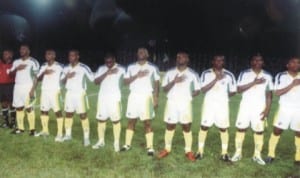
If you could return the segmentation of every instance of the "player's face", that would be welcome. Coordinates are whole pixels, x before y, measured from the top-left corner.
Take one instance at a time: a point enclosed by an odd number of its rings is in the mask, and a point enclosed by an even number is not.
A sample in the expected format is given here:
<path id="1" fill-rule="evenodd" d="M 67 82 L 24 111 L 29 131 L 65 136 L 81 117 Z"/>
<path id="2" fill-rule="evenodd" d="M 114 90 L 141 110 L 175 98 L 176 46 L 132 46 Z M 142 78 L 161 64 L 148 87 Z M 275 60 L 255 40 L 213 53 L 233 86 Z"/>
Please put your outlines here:
<path id="1" fill-rule="evenodd" d="M 30 52 L 29 48 L 26 46 L 21 46 L 20 49 L 19 53 L 20 51 L 20 56 L 22 57 L 29 56 Z"/>
<path id="2" fill-rule="evenodd" d="M 113 67 L 115 63 L 115 59 L 111 57 L 105 59 L 105 63 L 108 68 L 112 68 Z"/>
<path id="3" fill-rule="evenodd" d="M 56 57 L 56 55 L 54 51 L 46 51 L 45 56 L 46 61 L 49 62 L 54 61 Z"/>
<path id="4" fill-rule="evenodd" d="M 215 56 L 212 63 L 214 68 L 221 69 L 224 67 L 224 62 L 225 64 L 224 57 L 225 56 Z"/>
<path id="5" fill-rule="evenodd" d="M 3 54 L 3 59 L 6 63 L 11 62 L 13 57 L 13 53 L 9 51 L 4 51 Z"/>
<path id="6" fill-rule="evenodd" d="M 290 60 L 289 61 L 287 65 L 287 69 L 290 71 L 297 72 L 299 72 L 300 68 L 300 59 L 296 58 L 294 58 Z"/>
<path id="7" fill-rule="evenodd" d="M 261 69 L 263 67 L 264 63 L 263 58 L 260 56 L 256 56 L 252 58 L 254 59 L 251 60 L 251 64 L 252 68 Z"/>
<path id="8" fill-rule="evenodd" d="M 177 53 L 176 60 L 177 66 L 183 66 L 188 64 L 189 59 L 187 55 L 185 54 L 179 53 L 178 55 Z"/>
<path id="9" fill-rule="evenodd" d="M 78 62 L 79 58 L 78 52 L 77 54 L 75 51 L 70 51 L 68 56 L 69 62 L 69 63 L 73 64 L 77 62 Z"/>
<path id="10" fill-rule="evenodd" d="M 147 51 L 144 49 L 139 49 L 137 53 L 137 56 L 138 60 L 147 60 L 148 56 Z"/>

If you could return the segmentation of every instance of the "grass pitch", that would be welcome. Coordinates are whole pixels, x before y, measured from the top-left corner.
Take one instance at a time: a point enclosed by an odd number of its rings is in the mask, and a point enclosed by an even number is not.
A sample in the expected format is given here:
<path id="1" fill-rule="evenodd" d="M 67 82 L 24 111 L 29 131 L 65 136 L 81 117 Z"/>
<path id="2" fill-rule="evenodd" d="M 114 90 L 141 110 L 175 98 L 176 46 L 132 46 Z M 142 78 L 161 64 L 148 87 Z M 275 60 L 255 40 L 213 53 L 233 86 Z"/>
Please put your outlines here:
<path id="1" fill-rule="evenodd" d="M 261 166 L 251 161 L 253 150 L 253 139 L 252 132 L 248 129 L 243 148 L 243 159 L 237 163 L 231 164 L 227 164 L 219 160 L 221 147 L 219 133 L 216 128 L 211 128 L 208 134 L 203 160 L 193 163 L 187 160 L 184 156 L 184 142 L 181 127 L 177 126 L 173 141 L 173 148 L 171 153 L 167 158 L 160 160 L 146 156 L 145 137 L 142 123 L 138 123 L 136 129 L 131 150 L 124 153 L 115 153 L 113 149 L 113 136 L 111 123 L 107 123 L 106 138 L 106 146 L 98 150 L 94 150 L 90 147 L 83 147 L 82 142 L 82 130 L 80 121 L 78 116 L 75 117 L 73 127 L 73 139 L 71 142 L 55 143 L 54 140 L 56 133 L 56 122 L 51 112 L 49 127 L 51 136 L 47 137 L 29 137 L 27 132 L 22 135 L 11 135 L 9 129 L 0 129 L 0 177 L 22 177 L 26 178 L 31 177 L 47 177 L 52 178 L 68 177 L 72 178 L 83 177 L 120 177 L 129 178 L 168 177 L 172 178 L 187 177 L 286 177 L 300 177 L 300 168 L 293 165 L 295 148 L 294 143 L 294 136 L 293 132 L 289 131 L 284 132 L 277 147 L 277 158 L 272 165 Z M 154 135 L 154 144 L 156 151 L 161 150 L 164 146 L 164 137 L 165 125 L 163 121 L 163 115 L 166 98 L 164 93 L 161 91 L 159 105 L 156 111 L 156 116 L 153 121 Z M 91 108 L 88 114 L 90 120 L 91 134 L 91 141 L 93 145 L 97 142 L 97 123 L 95 119 L 98 87 L 90 83 L 88 91 L 90 104 Z M 192 129 L 193 133 L 193 151 L 197 150 L 198 133 L 200 124 L 200 114 L 203 94 L 194 99 L 194 117 Z M 230 138 L 229 151 L 231 156 L 234 152 L 235 120 L 239 105 L 240 96 L 236 95 L 230 100 L 231 116 Z M 267 145 L 272 129 L 272 122 L 274 113 L 277 107 L 277 98 L 273 100 L 272 110 L 268 122 L 270 126 L 266 128 L 263 152 L 264 157 L 267 153 Z M 128 92 L 128 88 L 124 86 L 122 99 L 123 105 L 122 132 L 121 133 L 121 144 L 124 144 L 127 120 L 124 116 L 125 114 Z M 41 129 L 40 118 L 40 111 L 36 108 L 36 127 L 38 131 Z M 25 127 L 28 121 L 25 120 Z"/>

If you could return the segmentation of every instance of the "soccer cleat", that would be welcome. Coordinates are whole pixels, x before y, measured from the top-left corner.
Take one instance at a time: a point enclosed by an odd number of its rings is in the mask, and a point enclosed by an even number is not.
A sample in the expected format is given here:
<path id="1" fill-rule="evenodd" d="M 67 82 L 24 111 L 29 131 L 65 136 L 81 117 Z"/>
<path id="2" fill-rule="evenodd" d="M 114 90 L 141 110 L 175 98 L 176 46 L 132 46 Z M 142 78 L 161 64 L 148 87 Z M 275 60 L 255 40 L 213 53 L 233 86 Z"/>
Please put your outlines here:
<path id="1" fill-rule="evenodd" d="M 159 160 L 160 159 L 165 157 L 169 155 L 169 152 L 165 149 L 161 151 L 160 151 L 158 155 Z"/>
<path id="2" fill-rule="evenodd" d="M 225 162 L 231 162 L 229 157 L 228 154 L 223 154 L 225 155 L 221 155 L 220 161 L 221 160 Z"/>
<path id="3" fill-rule="evenodd" d="M 265 163 L 267 164 L 271 164 L 274 160 L 274 158 L 269 156 L 265 159 Z"/>
<path id="4" fill-rule="evenodd" d="M 38 132 L 40 133 L 35 133 L 34 137 L 35 136 L 36 137 L 40 137 L 41 136 L 45 137 L 49 136 L 49 133 L 43 132 Z"/>
<path id="5" fill-rule="evenodd" d="M 16 129 L 12 131 L 11 134 L 20 134 L 24 133 L 24 130 Z"/>
<path id="6" fill-rule="evenodd" d="M 86 147 L 90 145 L 90 140 L 88 139 L 84 139 L 83 141 L 84 147 Z"/>
<path id="7" fill-rule="evenodd" d="M 63 142 L 64 140 L 63 136 L 56 136 L 55 138 L 55 142 Z"/>
<path id="8" fill-rule="evenodd" d="M 120 147 L 119 142 L 116 142 L 115 140 L 114 144 L 114 148 L 115 152 L 119 152 L 120 151 Z"/>
<path id="9" fill-rule="evenodd" d="M 261 165 L 265 165 L 266 164 L 264 160 L 259 156 L 254 156 L 252 159 L 253 161 Z"/>
<path id="10" fill-rule="evenodd" d="M 147 155 L 150 156 L 154 156 L 154 149 L 150 148 L 147 150 Z"/>
<path id="11" fill-rule="evenodd" d="M 36 133 L 35 130 L 30 130 L 29 132 L 29 136 L 35 136 Z"/>
<path id="12" fill-rule="evenodd" d="M 185 155 L 187 159 L 194 162 L 195 160 L 196 162 L 196 159 L 193 153 L 194 152 L 187 152 Z"/>
<path id="13" fill-rule="evenodd" d="M 98 149 L 105 146 L 105 143 L 101 141 L 99 141 L 94 145 L 91 147 L 94 149 Z"/>
<path id="14" fill-rule="evenodd" d="M 128 145 L 124 145 L 120 150 L 122 152 L 124 152 L 130 150 L 131 146 Z"/>
<path id="15" fill-rule="evenodd" d="M 195 159 L 199 160 L 203 159 L 203 154 L 199 152 L 195 154 Z"/>
<path id="16" fill-rule="evenodd" d="M 66 135 L 63 137 L 63 141 L 68 141 L 72 140 L 72 137 L 68 135 Z"/>
<path id="17" fill-rule="evenodd" d="M 296 160 L 298 161 L 294 161 L 294 165 L 299 166 L 300 166 L 300 160 Z"/>
<path id="18" fill-rule="evenodd" d="M 230 159 L 230 161 L 235 162 L 240 161 L 242 157 L 242 155 L 237 153 L 233 154 L 235 155 Z"/>

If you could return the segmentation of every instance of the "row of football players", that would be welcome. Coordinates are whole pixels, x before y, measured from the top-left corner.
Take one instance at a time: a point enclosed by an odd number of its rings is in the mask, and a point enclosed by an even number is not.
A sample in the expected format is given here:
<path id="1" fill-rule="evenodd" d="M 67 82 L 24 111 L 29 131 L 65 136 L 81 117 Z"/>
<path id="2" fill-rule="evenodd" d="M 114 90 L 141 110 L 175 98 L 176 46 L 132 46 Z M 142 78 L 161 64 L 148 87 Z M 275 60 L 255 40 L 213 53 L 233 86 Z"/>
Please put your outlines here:
<path id="1" fill-rule="evenodd" d="M 157 154 L 158 158 L 166 157 L 171 151 L 171 146 L 176 124 L 181 124 L 185 143 L 185 156 L 192 161 L 203 158 L 205 141 L 208 129 L 214 125 L 219 128 L 222 146 L 221 159 L 225 161 L 239 161 L 242 156 L 242 146 L 246 129 L 251 126 L 254 133 L 254 151 L 253 160 L 262 165 L 273 162 L 275 155 L 275 149 L 282 131 L 290 127 L 295 133 L 295 142 L 296 148 L 295 163 L 299 164 L 300 160 L 300 85 L 300 76 L 298 72 L 300 67 L 300 58 L 290 58 L 287 63 L 287 71 L 279 73 L 275 79 L 275 86 L 273 86 L 272 76 L 263 69 L 263 58 L 259 54 L 252 57 L 251 62 L 251 68 L 241 72 L 236 83 L 234 75 L 224 68 L 224 55 L 215 55 L 212 60 L 212 67 L 202 72 L 201 77 L 188 66 L 189 60 L 188 54 L 184 52 L 178 52 L 176 58 L 176 66 L 167 71 L 162 81 L 162 88 L 167 94 L 167 102 L 165 108 L 164 120 L 166 124 L 165 139 L 165 148 Z M 116 58 L 112 55 L 106 55 L 105 60 L 105 65 L 99 67 L 94 76 L 89 67 L 80 62 L 79 50 L 70 50 L 68 56 L 70 64 L 64 67 L 55 60 L 55 50 L 47 50 L 45 54 L 46 63 L 42 65 L 40 69 L 37 61 L 31 57 L 29 47 L 25 45 L 20 48 L 21 58 L 13 62 L 13 67 L 6 72 L 16 74 L 13 98 L 13 105 L 16 109 L 17 128 L 14 133 L 18 134 L 24 132 L 24 114 L 27 113 L 31 135 L 48 135 L 48 113 L 51 108 L 56 113 L 57 121 L 57 134 L 55 141 L 61 142 L 72 139 L 72 126 L 74 113 L 79 114 L 82 123 L 84 146 L 90 145 L 89 134 L 90 130 L 89 121 L 87 117 L 88 103 L 86 96 L 86 88 L 85 77 L 101 86 L 100 87 L 97 106 L 98 132 L 99 141 L 92 148 L 97 149 L 105 145 L 104 136 L 107 118 L 113 122 L 114 147 L 115 151 L 126 151 L 130 150 L 136 123 L 139 119 L 144 123 L 147 153 L 150 157 L 154 155 L 153 142 L 153 130 L 151 126 L 151 121 L 155 116 L 154 109 L 158 104 L 160 74 L 156 66 L 148 61 L 148 50 L 140 47 L 137 52 L 137 62 L 129 65 L 126 71 L 123 67 L 116 63 Z M 237 91 L 243 94 L 236 122 L 237 129 L 235 140 L 236 151 L 231 159 L 228 155 L 229 97 L 234 95 Z M 269 151 L 267 159 L 263 160 L 261 156 L 263 141 L 264 122 L 270 111 L 273 90 L 276 95 L 280 96 L 278 111 L 274 120 L 274 130 L 269 141 Z M 201 116 L 201 127 L 199 133 L 197 154 L 192 153 L 192 135 L 191 131 L 192 115 L 192 99 L 201 91 L 205 94 Z M 130 93 L 128 99 L 126 114 L 128 121 L 124 146 L 120 148 L 121 91 L 119 82 L 124 78 L 125 84 L 129 85 Z M 41 121 L 43 130 L 39 133 L 34 133 L 35 117 L 32 108 L 37 82 L 42 80 L 41 93 Z M 63 119 L 59 98 L 60 98 L 60 82 L 65 84 L 66 91 L 64 110 L 66 114 Z M 36 75 L 36 80 L 32 79 L 32 70 Z M 63 135 L 63 124 L 66 132 Z"/>

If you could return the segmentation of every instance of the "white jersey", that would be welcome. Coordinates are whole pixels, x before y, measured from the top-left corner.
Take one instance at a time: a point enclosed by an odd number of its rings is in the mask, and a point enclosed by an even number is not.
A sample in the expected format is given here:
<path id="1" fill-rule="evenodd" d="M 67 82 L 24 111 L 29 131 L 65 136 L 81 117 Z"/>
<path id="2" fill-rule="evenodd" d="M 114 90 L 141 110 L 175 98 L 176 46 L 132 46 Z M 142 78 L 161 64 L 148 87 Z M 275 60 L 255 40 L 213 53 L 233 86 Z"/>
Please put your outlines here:
<path id="1" fill-rule="evenodd" d="M 57 90 L 60 90 L 60 81 L 63 70 L 63 65 L 57 62 L 55 62 L 51 65 L 47 64 L 49 63 L 44 63 L 41 67 L 39 72 L 37 76 L 38 77 L 40 77 L 45 71 L 46 70 L 53 70 L 53 73 L 49 74 L 43 76 L 41 88 L 42 90 L 46 90 L 50 91 L 57 92 Z"/>
<path id="2" fill-rule="evenodd" d="M 152 84 L 153 80 L 157 82 L 160 78 L 159 72 L 158 68 L 154 65 L 152 63 L 148 62 L 142 65 L 141 65 L 136 62 L 136 63 L 129 65 L 126 73 L 124 77 L 125 78 L 127 79 L 135 75 L 140 71 L 148 70 L 148 74 L 145 76 L 144 77 L 135 79 L 133 82 L 131 82 L 129 87 L 131 92 L 143 94 L 148 94 L 153 92 L 153 88 Z"/>
<path id="3" fill-rule="evenodd" d="M 107 97 L 107 96 L 111 98 L 112 97 L 118 99 L 116 100 L 120 100 L 121 98 L 121 93 L 120 82 L 122 78 L 125 73 L 125 69 L 121 66 L 118 64 L 116 64 L 112 67 L 118 69 L 117 73 L 108 75 L 104 78 L 100 85 L 99 94 L 100 97 Z M 105 65 L 99 67 L 95 75 L 95 79 L 99 77 L 108 71 L 110 69 Z"/>
<path id="4" fill-rule="evenodd" d="M 254 104 L 254 105 L 257 104 L 262 103 L 260 104 L 265 104 L 266 100 L 266 91 L 272 91 L 274 88 L 271 74 L 263 70 L 258 74 L 256 74 L 252 69 L 248 69 L 241 72 L 238 78 L 237 85 L 238 86 L 242 86 L 250 83 L 254 81 L 256 77 L 257 78 L 259 79 L 264 78 L 265 80 L 265 82 L 261 84 L 256 84 L 258 85 L 253 86 L 247 90 L 242 93 L 242 101 Z"/>
<path id="5" fill-rule="evenodd" d="M 20 70 L 16 71 L 15 82 L 15 84 L 20 85 L 18 84 L 25 85 L 32 85 L 34 76 L 36 75 L 39 69 L 39 64 L 37 60 L 31 57 L 29 57 L 29 58 L 25 60 L 21 59 L 16 59 L 13 63 L 13 65 L 9 72 L 13 71 L 20 65 L 26 64 L 25 65 L 27 66 L 22 70 Z"/>
<path id="6" fill-rule="evenodd" d="M 95 80 L 94 79 L 94 76 L 92 72 L 88 66 L 79 62 L 75 67 L 71 66 L 70 64 L 63 69 L 63 74 L 62 78 L 63 78 L 69 73 L 75 72 L 75 73 L 74 77 L 67 79 L 65 86 L 68 91 L 85 91 L 86 89 L 86 78 L 87 78 L 91 81 Z"/>
<path id="7" fill-rule="evenodd" d="M 188 101 L 192 100 L 192 91 L 199 90 L 200 90 L 200 82 L 198 74 L 192 70 L 193 69 L 188 68 L 183 71 L 180 71 L 176 68 L 172 69 L 170 69 L 166 74 L 164 78 L 162 83 L 162 87 L 165 87 L 166 85 L 174 80 L 176 76 L 180 77 L 183 76 L 184 78 L 184 80 L 180 83 L 176 83 L 170 90 L 167 95 L 168 98 L 177 99 L 181 99 L 188 100 Z"/>
<path id="8" fill-rule="evenodd" d="M 280 106 L 288 107 L 299 108 L 300 104 L 300 85 L 294 86 L 291 90 L 284 94 L 280 96 L 279 102 Z M 300 73 L 295 77 L 291 76 L 287 71 L 283 72 L 282 72 L 276 75 L 275 80 L 275 85 L 274 90 L 278 90 L 282 89 L 286 87 L 292 83 L 294 79 L 300 79 Z"/>
<path id="9" fill-rule="evenodd" d="M 225 69 L 223 69 L 223 72 L 225 76 L 223 79 L 217 81 L 213 87 L 208 91 L 205 94 L 205 98 L 206 100 L 215 101 L 220 101 L 227 102 L 229 99 L 228 92 L 235 92 L 237 91 L 236 82 L 234 75 L 232 73 Z M 200 83 L 201 87 L 204 87 L 210 83 L 214 80 L 215 80 L 216 76 L 215 71 L 214 73 L 213 69 L 208 69 L 201 73 Z"/>

